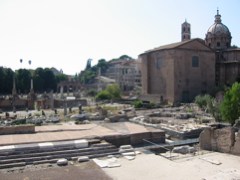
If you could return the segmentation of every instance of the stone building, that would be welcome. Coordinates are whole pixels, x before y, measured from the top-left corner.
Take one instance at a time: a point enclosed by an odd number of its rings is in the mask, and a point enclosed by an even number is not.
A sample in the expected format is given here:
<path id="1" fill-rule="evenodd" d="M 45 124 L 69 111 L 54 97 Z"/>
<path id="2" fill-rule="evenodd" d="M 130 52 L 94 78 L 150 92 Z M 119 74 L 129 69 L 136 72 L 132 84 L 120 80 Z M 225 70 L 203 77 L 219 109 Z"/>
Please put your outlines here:
<path id="1" fill-rule="evenodd" d="M 216 85 L 219 86 L 226 85 L 230 85 L 235 82 L 235 81 L 240 80 L 240 48 L 232 47 L 231 45 L 231 41 L 232 37 L 230 32 L 227 26 L 226 26 L 222 23 L 221 16 L 217 10 L 217 15 L 215 15 L 215 20 L 213 25 L 211 25 L 207 32 L 205 39 L 205 43 L 211 48 L 215 51 L 216 59 Z"/>
<path id="2" fill-rule="evenodd" d="M 153 100 L 157 102 L 161 101 L 176 102 L 188 102 L 192 100 L 195 96 L 201 93 L 206 93 L 211 91 L 214 86 L 215 82 L 215 54 L 209 47 L 205 45 L 203 40 L 199 39 L 193 39 L 191 40 L 185 40 L 182 42 L 167 45 L 156 48 L 152 50 L 147 51 L 139 56 L 142 63 L 142 92 L 146 98 L 147 97 L 152 95 L 154 96 Z"/>
<path id="3" fill-rule="evenodd" d="M 123 59 L 118 59 L 120 60 L 115 60 L 111 62 L 109 62 L 109 67 L 104 75 L 105 76 L 115 80 L 118 85 L 119 83 L 120 88 L 124 93 L 128 93 L 134 90 L 136 87 L 141 86 L 141 75 L 139 63 L 138 61 L 130 59 L 131 60 Z"/>
<path id="4" fill-rule="evenodd" d="M 157 102 L 165 101 L 170 102 L 191 102 L 197 94 L 210 93 L 215 86 L 229 85 L 238 80 L 240 80 L 240 49 L 231 47 L 231 34 L 228 28 L 221 21 L 221 16 L 217 10 L 217 15 L 215 15 L 215 20 L 213 25 L 208 29 L 205 40 L 199 38 L 191 39 L 191 25 L 185 21 L 181 27 L 181 42 L 165 45 L 145 52 L 139 55 L 139 61 L 141 61 L 142 81 L 142 99 Z"/>

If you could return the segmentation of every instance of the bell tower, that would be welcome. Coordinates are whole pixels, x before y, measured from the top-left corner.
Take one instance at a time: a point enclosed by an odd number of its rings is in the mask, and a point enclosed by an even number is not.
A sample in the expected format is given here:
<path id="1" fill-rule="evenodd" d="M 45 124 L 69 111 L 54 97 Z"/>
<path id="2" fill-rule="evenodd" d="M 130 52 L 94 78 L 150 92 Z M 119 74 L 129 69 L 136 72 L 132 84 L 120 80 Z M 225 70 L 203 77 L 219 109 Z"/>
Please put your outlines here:
<path id="1" fill-rule="evenodd" d="M 181 40 L 184 41 L 192 39 L 191 38 L 191 25 L 185 20 L 186 21 L 182 24 L 181 29 Z"/>

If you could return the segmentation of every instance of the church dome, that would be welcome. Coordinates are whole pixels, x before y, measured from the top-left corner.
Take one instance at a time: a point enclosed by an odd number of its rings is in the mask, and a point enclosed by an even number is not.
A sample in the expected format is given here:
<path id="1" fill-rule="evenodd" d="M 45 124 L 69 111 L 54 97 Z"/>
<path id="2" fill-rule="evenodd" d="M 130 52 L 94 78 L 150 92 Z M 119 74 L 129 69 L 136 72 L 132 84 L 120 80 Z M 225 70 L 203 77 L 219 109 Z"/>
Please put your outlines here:
<path id="1" fill-rule="evenodd" d="M 217 36 L 226 35 L 231 36 L 231 34 L 228 28 L 228 27 L 221 23 L 215 23 L 209 28 L 207 33 L 213 35 Z"/>
<path id="2" fill-rule="evenodd" d="M 215 21 L 213 25 L 208 29 L 205 40 L 206 45 L 207 45 L 213 49 L 225 49 L 229 47 L 230 47 L 231 43 L 231 34 L 227 26 L 224 25 L 221 21 L 221 16 L 217 10 L 217 15 L 215 15 Z"/>

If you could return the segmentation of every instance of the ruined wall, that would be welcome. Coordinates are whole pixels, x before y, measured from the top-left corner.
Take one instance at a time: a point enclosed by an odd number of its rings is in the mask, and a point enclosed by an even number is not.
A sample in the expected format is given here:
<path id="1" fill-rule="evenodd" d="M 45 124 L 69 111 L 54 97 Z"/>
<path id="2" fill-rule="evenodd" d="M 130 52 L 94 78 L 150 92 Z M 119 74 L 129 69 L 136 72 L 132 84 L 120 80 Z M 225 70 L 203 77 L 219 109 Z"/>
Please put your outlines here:
<path id="1" fill-rule="evenodd" d="M 230 154 L 240 155 L 240 130 L 235 136 L 235 132 L 233 128 L 231 127 L 227 127 L 225 128 L 220 129 L 210 128 L 205 128 L 203 132 L 200 134 L 199 141 L 201 149 L 202 149 L 221 152 L 226 153 L 232 153 Z"/>
<path id="2" fill-rule="evenodd" d="M 35 131 L 35 126 L 33 125 L 24 125 L 22 126 L 12 126 L 0 127 L 0 135 L 9 134 L 21 134 L 30 133 L 34 133 Z"/>
<path id="3" fill-rule="evenodd" d="M 0 109 L 5 110 L 11 110 L 13 109 L 12 100 L 10 99 L 1 99 L 0 102 Z M 28 100 L 26 99 L 16 99 L 14 103 L 16 108 L 19 109 L 24 109 L 26 108 L 28 104 Z"/>

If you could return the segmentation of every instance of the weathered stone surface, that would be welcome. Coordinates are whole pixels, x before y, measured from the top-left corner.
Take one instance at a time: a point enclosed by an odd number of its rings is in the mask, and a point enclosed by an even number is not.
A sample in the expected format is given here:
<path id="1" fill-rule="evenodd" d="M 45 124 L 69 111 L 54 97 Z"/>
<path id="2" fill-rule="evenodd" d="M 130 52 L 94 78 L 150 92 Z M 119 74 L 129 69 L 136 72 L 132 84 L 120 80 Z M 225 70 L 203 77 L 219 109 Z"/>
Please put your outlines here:
<path id="1" fill-rule="evenodd" d="M 205 128 L 200 134 L 199 139 L 199 144 L 201 149 L 209 150 L 213 150 L 212 144 L 216 144 L 214 142 L 216 141 L 213 139 L 213 135 L 214 129 L 210 127 L 207 127 L 209 128 Z"/>
<path id="2" fill-rule="evenodd" d="M 78 162 L 85 162 L 90 160 L 88 156 L 81 156 L 78 158 Z"/>
<path id="3" fill-rule="evenodd" d="M 233 127 L 240 128 L 240 119 L 236 119 L 238 120 L 235 120 L 235 123 Z"/>
<path id="4" fill-rule="evenodd" d="M 175 147 L 172 151 L 172 152 L 177 153 L 183 154 L 192 153 L 196 151 L 194 148 L 187 145 L 185 146 Z"/>
<path id="5" fill-rule="evenodd" d="M 18 125 L 20 126 L 12 126 L 0 127 L 0 135 L 7 134 L 17 134 L 30 133 L 34 133 L 35 131 L 35 126 L 33 125 L 20 125 L 22 126 Z"/>
<path id="6" fill-rule="evenodd" d="M 233 154 L 240 155 L 240 129 L 237 134 L 236 132 L 235 142 L 233 147 L 231 151 Z"/>
<path id="7" fill-rule="evenodd" d="M 240 133 L 237 133 L 236 137 L 235 139 L 235 135 L 234 128 L 230 127 L 226 127 L 226 128 L 219 129 L 209 128 L 205 128 L 203 132 L 201 133 L 199 138 L 200 146 L 201 149 L 217 151 L 225 153 L 230 153 L 238 155 L 240 155 Z"/>
<path id="8" fill-rule="evenodd" d="M 216 139 L 217 150 L 220 152 L 226 153 L 230 153 L 231 147 L 233 146 L 235 139 L 235 134 L 233 128 L 229 127 L 221 129 L 219 129 L 215 130 L 214 133 L 214 139 Z"/>
<path id="9" fill-rule="evenodd" d="M 60 159 L 57 161 L 57 165 L 62 166 L 67 165 L 68 164 L 68 160 L 64 158 L 61 158 L 63 159 Z"/>
<path id="10" fill-rule="evenodd" d="M 88 141 L 84 139 L 80 139 L 82 140 L 75 140 L 74 143 L 76 148 L 84 148 L 88 147 Z"/>
<path id="11" fill-rule="evenodd" d="M 129 118 L 125 115 L 120 114 L 118 115 L 117 115 L 109 117 L 111 123 L 112 122 L 121 122 L 129 120 L 127 119 Z"/>

